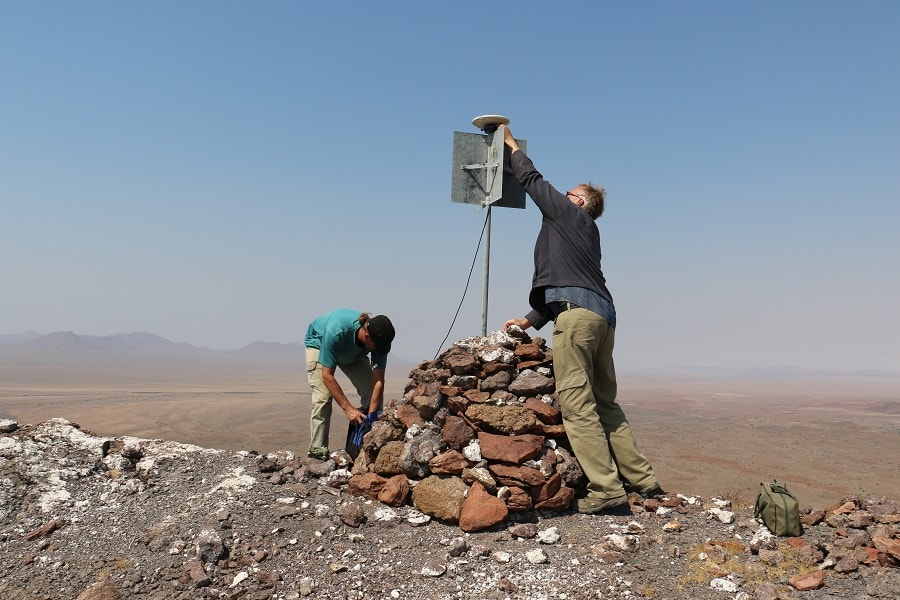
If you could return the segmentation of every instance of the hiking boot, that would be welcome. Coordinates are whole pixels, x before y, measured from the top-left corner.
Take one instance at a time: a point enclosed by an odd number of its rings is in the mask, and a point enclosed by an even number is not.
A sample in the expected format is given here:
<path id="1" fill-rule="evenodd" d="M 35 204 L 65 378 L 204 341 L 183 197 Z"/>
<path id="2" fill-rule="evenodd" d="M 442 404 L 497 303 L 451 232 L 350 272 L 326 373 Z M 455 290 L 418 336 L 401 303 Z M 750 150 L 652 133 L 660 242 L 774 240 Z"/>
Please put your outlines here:
<path id="1" fill-rule="evenodd" d="M 645 499 L 657 498 L 662 497 L 668 494 L 668 492 L 664 491 L 658 483 L 652 486 L 644 491 L 638 492 L 641 497 Z"/>
<path id="2" fill-rule="evenodd" d="M 308 458 L 312 458 L 318 460 L 328 460 L 330 454 L 327 448 L 315 447 L 311 447 L 308 454 Z"/>
<path id="3" fill-rule="evenodd" d="M 580 514 L 594 514 L 625 505 L 628 503 L 627 496 L 621 496 L 612 498 L 594 498 L 590 497 L 582 498 L 577 500 L 577 509 Z"/>

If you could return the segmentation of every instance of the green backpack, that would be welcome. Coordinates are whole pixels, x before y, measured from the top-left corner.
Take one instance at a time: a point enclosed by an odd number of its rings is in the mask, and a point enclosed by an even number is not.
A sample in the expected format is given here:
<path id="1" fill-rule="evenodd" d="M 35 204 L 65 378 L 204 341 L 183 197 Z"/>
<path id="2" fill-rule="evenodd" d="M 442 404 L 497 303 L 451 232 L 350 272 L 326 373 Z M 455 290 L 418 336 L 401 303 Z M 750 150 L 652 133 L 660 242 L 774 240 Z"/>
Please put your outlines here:
<path id="1" fill-rule="evenodd" d="M 761 519 L 768 529 L 776 536 L 799 536 L 803 533 L 799 513 L 799 505 L 795 496 L 783 485 L 774 480 L 771 484 L 761 483 L 760 491 L 756 499 L 754 516 Z"/>

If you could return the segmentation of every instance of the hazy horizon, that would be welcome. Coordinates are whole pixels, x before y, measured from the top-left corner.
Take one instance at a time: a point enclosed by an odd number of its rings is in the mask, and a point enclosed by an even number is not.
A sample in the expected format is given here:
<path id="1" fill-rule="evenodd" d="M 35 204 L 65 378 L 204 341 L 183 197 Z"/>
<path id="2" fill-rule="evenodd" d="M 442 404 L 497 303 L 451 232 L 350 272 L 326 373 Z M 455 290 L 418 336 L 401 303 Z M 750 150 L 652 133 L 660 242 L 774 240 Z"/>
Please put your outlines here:
<path id="1" fill-rule="evenodd" d="M 32 365 L 51 365 L 56 361 L 67 363 L 80 362 L 86 365 L 95 365 L 99 362 L 114 360 L 116 368 L 133 359 L 146 356 L 149 351 L 157 360 L 182 362 L 193 357 L 183 352 L 198 351 L 194 357 L 214 362 L 225 355 L 230 359 L 249 359 L 256 365 L 268 363 L 275 369 L 287 361 L 299 369 L 304 363 L 303 345 L 298 342 L 285 343 L 256 340 L 240 348 L 212 348 L 171 340 L 146 331 L 97 336 L 92 334 L 81 334 L 68 330 L 40 334 L 34 331 L 15 334 L 0 333 L 0 359 L 30 358 Z M 755 367 L 730 367 L 682 364 L 673 364 L 666 367 L 627 368 L 618 370 L 622 385 L 628 378 L 639 377 L 664 378 L 681 381 L 697 380 L 758 381 L 802 381 L 811 382 L 822 379 L 832 382 L 844 379 L 859 381 L 889 382 L 900 379 L 900 370 L 856 369 L 815 369 L 784 365 L 774 365 Z M 389 370 L 392 377 L 398 376 L 397 369 L 407 369 L 424 360 L 431 360 L 432 356 L 413 358 L 399 356 L 392 352 L 389 358 Z M 127 339 L 128 344 L 109 347 L 109 341 Z M 0 376 L 15 365 L 0 363 Z M 190 368 L 190 363 L 170 362 L 173 367 Z M 69 346 L 73 338 L 75 343 L 85 342 L 87 346 Z M 459 340 L 447 340 L 446 349 Z M 157 346 L 157 339 L 167 343 Z M 60 335 L 66 343 L 60 346 Z M 43 341 L 42 345 L 33 345 Z"/>

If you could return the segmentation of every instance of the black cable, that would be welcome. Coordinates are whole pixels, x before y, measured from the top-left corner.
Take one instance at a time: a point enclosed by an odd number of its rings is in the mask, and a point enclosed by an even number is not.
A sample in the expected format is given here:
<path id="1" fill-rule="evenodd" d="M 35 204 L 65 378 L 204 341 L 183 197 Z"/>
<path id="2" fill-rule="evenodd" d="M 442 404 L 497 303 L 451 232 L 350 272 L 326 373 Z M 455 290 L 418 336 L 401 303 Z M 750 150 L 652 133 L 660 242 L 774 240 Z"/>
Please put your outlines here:
<path id="1" fill-rule="evenodd" d="M 437 358 L 440 353 L 440 350 L 449 337 L 458 316 L 467 293 L 471 278 L 486 228 L 490 214 L 490 207 L 487 208 L 485 220 L 481 233 L 467 280 L 465 288 L 455 315 L 446 336 L 442 341 L 435 355 L 433 360 Z"/>

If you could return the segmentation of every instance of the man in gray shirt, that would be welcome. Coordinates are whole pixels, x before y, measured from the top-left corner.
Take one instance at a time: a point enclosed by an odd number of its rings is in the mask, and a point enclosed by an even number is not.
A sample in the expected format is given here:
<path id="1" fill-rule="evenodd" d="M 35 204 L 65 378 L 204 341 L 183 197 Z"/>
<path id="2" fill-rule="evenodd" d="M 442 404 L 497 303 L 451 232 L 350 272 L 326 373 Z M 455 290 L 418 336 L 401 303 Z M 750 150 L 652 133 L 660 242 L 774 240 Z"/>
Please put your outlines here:
<path id="1" fill-rule="evenodd" d="M 599 231 L 595 222 L 604 210 L 605 190 L 590 184 L 581 184 L 563 194 L 545 180 L 519 146 L 508 127 L 502 125 L 497 133 L 502 132 L 513 172 L 542 214 L 542 224 L 534 248 L 534 274 L 529 300 L 532 309 L 523 319 L 510 319 L 504 325 L 539 329 L 553 319 L 553 367 L 564 425 L 573 450 L 588 480 L 587 496 L 578 500 L 578 512 L 591 514 L 627 504 L 625 484 L 645 497 L 664 495 L 648 460 L 639 450 L 632 430 L 616 398 L 617 386 L 612 354 L 616 321 L 614 304 L 601 269 L 601 251 Z"/>

